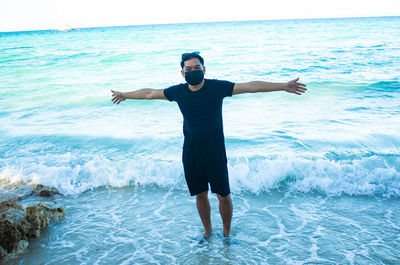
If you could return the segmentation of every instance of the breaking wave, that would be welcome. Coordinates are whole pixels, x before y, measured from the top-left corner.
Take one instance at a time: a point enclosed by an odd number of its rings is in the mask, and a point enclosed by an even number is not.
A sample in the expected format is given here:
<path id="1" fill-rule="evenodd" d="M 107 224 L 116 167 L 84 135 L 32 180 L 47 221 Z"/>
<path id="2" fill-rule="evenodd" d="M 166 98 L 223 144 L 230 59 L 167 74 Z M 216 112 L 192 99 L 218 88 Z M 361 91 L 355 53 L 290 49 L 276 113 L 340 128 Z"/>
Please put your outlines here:
<path id="1" fill-rule="evenodd" d="M 228 157 L 228 166 L 231 189 L 233 193 L 249 192 L 254 193 L 266 192 L 274 190 L 285 190 L 303 192 L 316 192 L 336 196 L 346 195 L 361 196 L 400 197 L 400 157 L 396 155 L 375 155 L 349 160 L 333 160 L 326 158 L 319 158 L 315 159 L 296 156 L 293 152 L 273 157 L 254 156 L 250 157 Z M 57 187 L 64 195 L 73 195 L 102 186 L 121 187 L 133 185 L 154 185 L 164 188 L 175 190 L 186 190 L 186 185 L 184 179 L 182 165 L 180 160 L 171 160 L 153 159 L 139 160 L 132 158 L 114 160 L 106 157 L 101 154 L 78 154 L 66 153 L 64 154 L 56 154 L 38 155 L 34 157 L 21 157 L 17 159 L 17 163 L 8 163 L 4 160 L 0 168 L 0 180 L 12 183 L 23 182 L 29 184 L 42 184 Z"/>

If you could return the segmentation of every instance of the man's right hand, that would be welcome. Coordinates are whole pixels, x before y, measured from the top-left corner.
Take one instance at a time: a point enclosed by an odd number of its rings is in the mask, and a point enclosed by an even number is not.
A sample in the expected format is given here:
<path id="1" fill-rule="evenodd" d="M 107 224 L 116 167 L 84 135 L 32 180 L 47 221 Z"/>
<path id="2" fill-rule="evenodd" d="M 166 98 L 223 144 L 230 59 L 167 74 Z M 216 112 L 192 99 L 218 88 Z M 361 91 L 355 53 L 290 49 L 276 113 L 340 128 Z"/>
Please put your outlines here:
<path id="1" fill-rule="evenodd" d="M 118 91 L 111 90 L 112 94 L 112 101 L 114 104 L 118 104 L 126 99 L 123 95 L 123 93 Z"/>

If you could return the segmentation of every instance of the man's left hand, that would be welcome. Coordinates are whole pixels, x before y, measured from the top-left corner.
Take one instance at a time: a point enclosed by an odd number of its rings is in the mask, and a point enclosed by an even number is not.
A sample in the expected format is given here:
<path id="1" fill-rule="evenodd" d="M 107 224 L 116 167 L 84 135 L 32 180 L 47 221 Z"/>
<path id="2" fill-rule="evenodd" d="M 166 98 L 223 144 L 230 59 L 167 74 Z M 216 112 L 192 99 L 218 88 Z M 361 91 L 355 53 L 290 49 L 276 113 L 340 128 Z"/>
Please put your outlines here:
<path id="1" fill-rule="evenodd" d="M 305 84 L 298 82 L 299 78 L 299 77 L 295 79 L 288 82 L 287 83 L 287 88 L 285 88 L 285 91 L 290 93 L 294 93 L 295 94 L 300 95 L 305 92 L 306 92 L 307 89 Z"/>

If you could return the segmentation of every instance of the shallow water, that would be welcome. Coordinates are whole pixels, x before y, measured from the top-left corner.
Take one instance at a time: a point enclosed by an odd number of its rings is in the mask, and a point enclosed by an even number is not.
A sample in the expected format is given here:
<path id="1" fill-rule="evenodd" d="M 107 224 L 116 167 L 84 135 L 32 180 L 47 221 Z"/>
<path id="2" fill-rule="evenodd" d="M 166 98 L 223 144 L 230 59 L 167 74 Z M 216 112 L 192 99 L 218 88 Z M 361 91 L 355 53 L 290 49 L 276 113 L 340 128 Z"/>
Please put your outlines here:
<path id="1" fill-rule="evenodd" d="M 233 196 L 234 210 L 232 240 L 228 242 L 218 236 L 222 230 L 222 225 L 218 211 L 218 202 L 216 196 L 210 196 L 214 232 L 208 240 L 201 243 L 195 238 L 202 234 L 202 226 L 195 207 L 195 201 L 184 191 L 170 191 L 151 186 L 145 187 L 132 186 L 124 188 L 101 188 L 83 193 L 75 198 L 65 198 L 56 203 L 65 207 L 68 214 L 65 220 L 46 229 L 42 238 L 32 242 L 28 253 L 19 260 L 18 264 L 145 264 L 149 263 L 164 264 L 168 263 L 187 264 L 298 264 L 397 264 L 400 256 L 398 199 L 381 199 L 374 197 L 329 197 L 319 194 L 309 194 L 285 192 L 275 192 L 255 194 L 245 193 Z"/>
<path id="2" fill-rule="evenodd" d="M 400 21 L 399 17 L 383 18 L 327 19 L 187 24 L 82 29 L 72 32 L 39 31 L 35 32 L 0 33 L 0 173 L 0 199 L 9 199 L 25 191 L 9 190 L 14 183 L 39 183 L 56 187 L 66 196 L 45 202 L 50 205 L 65 207 L 67 215 L 64 220 L 45 229 L 43 238 L 31 242 L 28 253 L 11 263 L 22 264 L 133 264 L 137 263 L 218 264 L 395 264 L 400 262 L 400 210 L 400 118 Z M 202 244 L 193 239 L 203 232 L 193 199 L 188 193 L 181 164 L 182 136 L 182 118 L 176 104 L 165 101 L 126 101 L 117 106 L 112 104 L 110 89 L 127 91 L 145 87 L 164 88 L 183 81 L 179 71 L 179 54 L 196 50 L 202 51 L 207 69 L 206 77 L 241 82 L 256 80 L 283 82 L 298 77 L 308 85 L 308 92 L 301 96 L 284 93 L 238 95 L 224 100 L 224 121 L 230 181 L 234 206 L 231 243 L 218 237 L 222 229 L 216 196 L 211 196 L 214 235 Z M 21 202 L 25 207 L 37 201 L 29 198 Z"/>

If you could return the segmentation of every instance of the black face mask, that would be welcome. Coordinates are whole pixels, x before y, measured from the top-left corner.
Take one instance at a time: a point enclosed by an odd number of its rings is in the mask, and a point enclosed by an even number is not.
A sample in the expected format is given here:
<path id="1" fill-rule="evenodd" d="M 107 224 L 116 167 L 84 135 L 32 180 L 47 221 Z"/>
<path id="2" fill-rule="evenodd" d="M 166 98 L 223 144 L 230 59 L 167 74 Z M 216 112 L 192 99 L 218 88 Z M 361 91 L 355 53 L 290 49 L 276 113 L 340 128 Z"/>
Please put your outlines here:
<path id="1" fill-rule="evenodd" d="M 194 71 L 189 71 L 184 73 L 185 79 L 187 82 L 189 84 L 194 86 L 199 84 L 203 81 L 204 77 L 204 71 L 202 70 L 192 70 Z"/>

